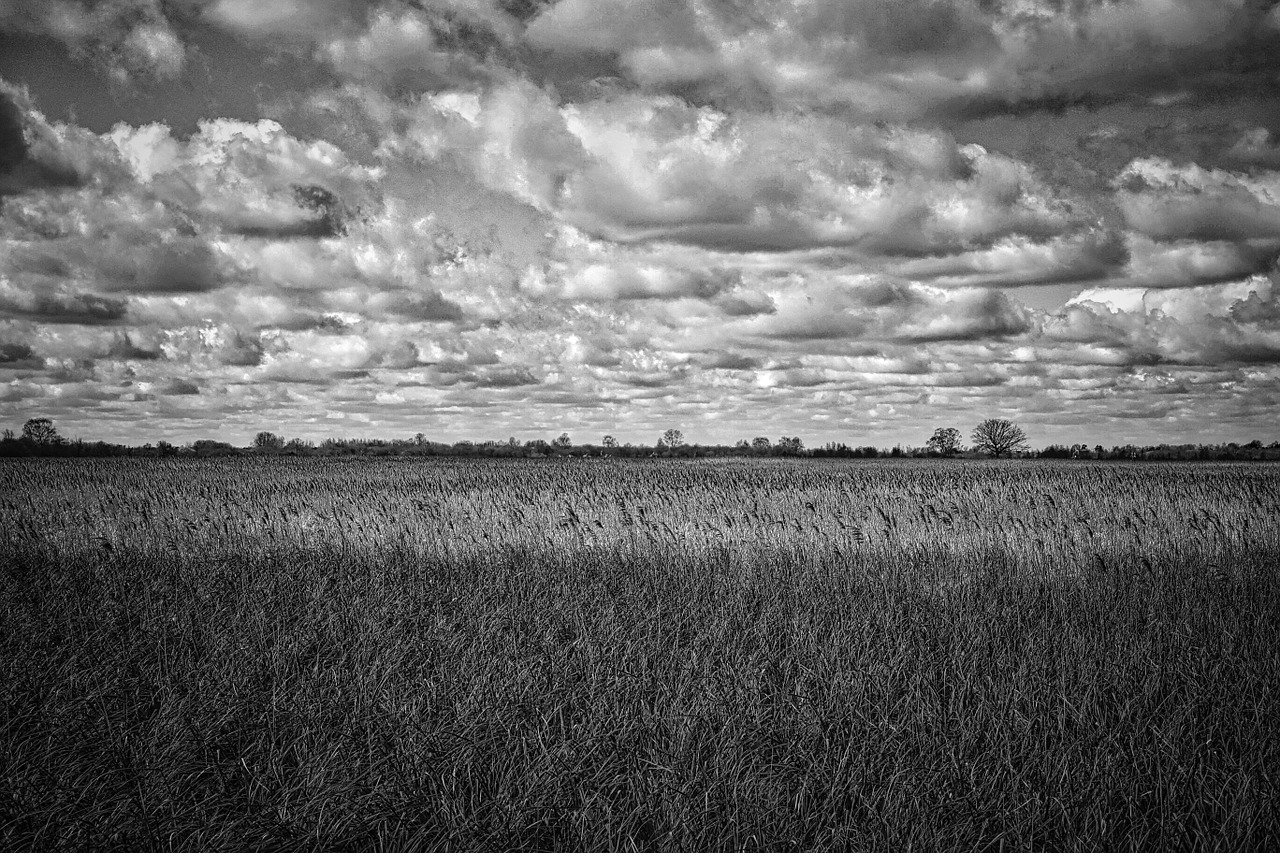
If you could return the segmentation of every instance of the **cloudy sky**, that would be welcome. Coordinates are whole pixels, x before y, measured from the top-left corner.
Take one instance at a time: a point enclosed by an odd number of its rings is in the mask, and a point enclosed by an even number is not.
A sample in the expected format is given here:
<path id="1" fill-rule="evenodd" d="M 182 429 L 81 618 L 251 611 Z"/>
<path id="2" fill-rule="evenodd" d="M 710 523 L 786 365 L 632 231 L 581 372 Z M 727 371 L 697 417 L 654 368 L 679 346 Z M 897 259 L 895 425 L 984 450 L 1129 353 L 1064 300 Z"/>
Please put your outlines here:
<path id="1" fill-rule="evenodd" d="M 64 435 L 135 442 L 216 438 L 245 444 L 261 428 L 301 437 L 552 438 L 646 442 L 673 426 L 700 443 L 797 433 L 809 444 L 923 444 L 934 428 L 1007 416 L 1043 443 L 1280 440 L 1280 6 L 1266 0 L 239 0 L 0 0 L 0 422 L 16 430 L 27 417 L 51 416 Z"/>

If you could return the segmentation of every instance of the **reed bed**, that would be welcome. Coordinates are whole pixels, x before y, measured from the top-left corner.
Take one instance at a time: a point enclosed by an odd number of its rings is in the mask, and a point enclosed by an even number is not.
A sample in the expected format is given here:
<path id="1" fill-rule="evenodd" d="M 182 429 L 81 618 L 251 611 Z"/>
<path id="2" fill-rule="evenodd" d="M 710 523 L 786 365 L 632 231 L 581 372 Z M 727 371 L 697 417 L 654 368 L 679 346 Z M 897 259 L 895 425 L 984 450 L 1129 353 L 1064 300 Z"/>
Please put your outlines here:
<path id="1" fill-rule="evenodd" d="M 1280 846 L 1280 523 L 1280 468 L 1243 464 L 825 461 L 355 460 L 244 458 L 215 460 L 19 460 L 0 463 L 0 848 L 123 850 L 1263 850 Z"/>

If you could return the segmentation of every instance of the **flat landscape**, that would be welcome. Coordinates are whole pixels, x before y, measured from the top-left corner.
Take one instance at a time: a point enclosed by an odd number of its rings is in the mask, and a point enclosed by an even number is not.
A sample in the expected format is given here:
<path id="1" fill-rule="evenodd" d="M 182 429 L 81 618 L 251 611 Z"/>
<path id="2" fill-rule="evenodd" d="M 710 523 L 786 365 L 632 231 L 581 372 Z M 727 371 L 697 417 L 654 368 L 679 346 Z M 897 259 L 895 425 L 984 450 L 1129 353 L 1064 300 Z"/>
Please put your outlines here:
<path id="1" fill-rule="evenodd" d="M 866 850 L 1275 849 L 1280 840 L 1280 467 L 1265 465 L 1004 461 L 241 459 L 0 460 L 0 846 L 7 849 L 376 850 Z"/>

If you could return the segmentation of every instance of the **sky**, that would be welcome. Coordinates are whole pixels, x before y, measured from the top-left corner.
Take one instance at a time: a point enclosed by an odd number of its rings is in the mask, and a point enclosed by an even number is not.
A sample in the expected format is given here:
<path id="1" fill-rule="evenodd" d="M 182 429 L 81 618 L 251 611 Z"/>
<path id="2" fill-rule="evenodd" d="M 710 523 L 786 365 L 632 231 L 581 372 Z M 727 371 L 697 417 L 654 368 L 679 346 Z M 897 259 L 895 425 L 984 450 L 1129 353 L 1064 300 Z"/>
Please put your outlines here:
<path id="1" fill-rule="evenodd" d="M 923 445 L 935 429 L 1003 417 L 1022 425 L 1033 445 L 1280 440 L 1280 7 L 1270 0 L 250 0 L 0 0 L 0 425 L 17 430 L 28 417 L 51 417 L 63 436 L 133 443 L 216 439 L 245 445 L 262 429 L 290 438 L 550 439 L 652 443 L 669 427 L 702 444 L 798 434 L 808 445 Z"/>

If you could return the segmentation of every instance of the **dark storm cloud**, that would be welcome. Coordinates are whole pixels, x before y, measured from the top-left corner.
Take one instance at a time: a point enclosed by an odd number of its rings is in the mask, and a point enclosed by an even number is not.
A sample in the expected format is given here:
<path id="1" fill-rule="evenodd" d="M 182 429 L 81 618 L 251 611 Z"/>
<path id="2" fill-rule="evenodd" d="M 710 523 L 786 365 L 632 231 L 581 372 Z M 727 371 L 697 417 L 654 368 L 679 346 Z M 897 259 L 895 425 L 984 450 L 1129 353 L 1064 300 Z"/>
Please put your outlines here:
<path id="1" fill-rule="evenodd" d="M 402 289 L 383 294 L 378 300 L 381 308 L 391 315 L 413 320 L 432 322 L 458 322 L 464 318 L 464 312 L 460 305 L 444 296 L 437 290 L 406 290 Z"/>
<path id="2" fill-rule="evenodd" d="M 0 342 L 0 369 L 34 369 L 43 366 L 43 360 L 37 357 L 33 349 L 28 344 L 17 342 Z"/>
<path id="3" fill-rule="evenodd" d="M 209 246 L 202 239 L 178 239 L 152 247 L 110 246 L 111 255 L 101 260 L 98 269 L 94 272 L 112 283 L 116 289 L 137 293 L 176 294 L 205 292 L 216 289 L 224 284 L 218 262 Z"/>
<path id="4" fill-rule="evenodd" d="M 24 112 L 14 100 L 12 91 L 0 79 L 0 197 L 45 188 L 67 188 L 81 185 L 85 179 L 74 163 L 54 149 L 42 138 L 35 147 L 28 140 Z"/>
<path id="5" fill-rule="evenodd" d="M 22 115 L 16 104 L 4 93 L 0 91 L 0 175 L 9 175 L 26 157 L 28 148 L 22 123 Z"/>
<path id="6" fill-rule="evenodd" d="M 200 394 L 200 386 L 191 381 L 180 379 L 175 379 L 166 383 L 156 390 L 161 394 L 171 396 L 192 396 Z"/>
<path id="7" fill-rule="evenodd" d="M 1007 338 L 1031 331 L 1031 315 L 998 290 L 964 289 L 950 292 L 905 282 L 884 279 L 846 285 L 836 284 L 813 288 L 810 295 L 780 299 L 778 313 L 752 321 L 752 330 L 767 337 L 796 342 L 834 340 L 926 343 L 972 341 Z"/>
<path id="8" fill-rule="evenodd" d="M 710 355 L 702 360 L 703 367 L 709 369 L 738 370 L 755 370 L 761 368 L 761 361 L 757 358 L 739 353 L 727 352 L 719 352 Z"/>
<path id="9" fill-rule="evenodd" d="M 89 293 L 85 293 L 61 287 L 56 290 L 33 292 L 6 285 L 0 279 L 0 316 L 16 317 L 58 324 L 108 325 L 118 323 L 124 319 L 128 310 L 127 300 Z"/>

